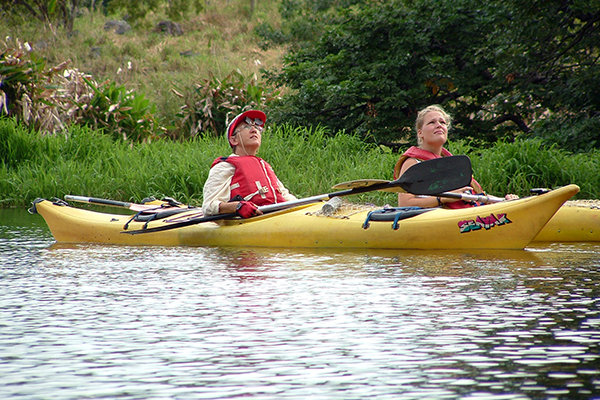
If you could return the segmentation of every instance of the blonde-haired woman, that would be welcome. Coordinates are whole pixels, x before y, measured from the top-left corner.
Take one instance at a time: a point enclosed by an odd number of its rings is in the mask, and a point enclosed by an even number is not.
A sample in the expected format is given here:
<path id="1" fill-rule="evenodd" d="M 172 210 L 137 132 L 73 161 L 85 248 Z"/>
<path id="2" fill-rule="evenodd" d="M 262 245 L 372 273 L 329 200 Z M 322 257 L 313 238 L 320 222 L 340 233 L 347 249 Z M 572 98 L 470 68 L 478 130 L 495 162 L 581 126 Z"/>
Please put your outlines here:
<path id="1" fill-rule="evenodd" d="M 440 105 L 431 105 L 418 112 L 415 126 L 418 146 L 412 146 L 401 156 L 394 169 L 394 179 L 398 178 L 410 167 L 422 161 L 453 155 L 444 147 L 448 139 L 448 134 L 451 124 L 451 118 Z M 398 193 L 398 205 L 402 207 L 413 206 L 427 208 L 441 206 L 449 208 L 465 208 L 480 205 L 476 203 L 440 197 L 433 197 L 413 195 L 408 193 Z M 471 185 L 454 191 L 456 193 L 482 194 L 483 190 L 479 183 L 472 178 Z M 519 197 L 509 193 L 504 199 L 511 200 Z"/>

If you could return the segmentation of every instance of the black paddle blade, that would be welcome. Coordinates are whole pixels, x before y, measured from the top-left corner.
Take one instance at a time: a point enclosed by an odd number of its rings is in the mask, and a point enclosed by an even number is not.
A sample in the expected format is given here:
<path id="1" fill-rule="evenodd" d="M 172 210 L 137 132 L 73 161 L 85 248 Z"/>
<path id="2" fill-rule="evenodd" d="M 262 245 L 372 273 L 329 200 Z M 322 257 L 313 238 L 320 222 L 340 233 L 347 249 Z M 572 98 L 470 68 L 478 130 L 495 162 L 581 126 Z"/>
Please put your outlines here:
<path id="1" fill-rule="evenodd" d="M 391 181 L 390 185 L 399 186 L 408 193 L 419 195 L 433 195 L 458 189 L 470 185 L 472 178 L 472 169 L 470 160 L 467 156 L 461 155 L 433 159 L 421 162 L 407 169 L 401 177 L 395 181 Z"/>

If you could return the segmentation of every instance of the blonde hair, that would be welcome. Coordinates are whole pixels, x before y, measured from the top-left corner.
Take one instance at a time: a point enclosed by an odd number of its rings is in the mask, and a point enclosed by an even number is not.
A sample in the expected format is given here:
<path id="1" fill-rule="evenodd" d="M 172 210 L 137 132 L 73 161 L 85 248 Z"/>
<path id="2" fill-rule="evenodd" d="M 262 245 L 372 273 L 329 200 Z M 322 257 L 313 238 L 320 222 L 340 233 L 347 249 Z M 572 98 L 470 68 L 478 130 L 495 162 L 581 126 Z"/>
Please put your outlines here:
<path id="1" fill-rule="evenodd" d="M 443 117 L 446 121 L 448 130 L 450 129 L 452 118 L 441 106 L 437 105 L 431 105 L 419 111 L 416 120 L 415 127 L 417 135 L 417 141 L 420 146 L 421 140 L 418 135 L 418 131 L 422 128 L 426 114 L 430 112 L 437 112 L 441 113 Z"/>

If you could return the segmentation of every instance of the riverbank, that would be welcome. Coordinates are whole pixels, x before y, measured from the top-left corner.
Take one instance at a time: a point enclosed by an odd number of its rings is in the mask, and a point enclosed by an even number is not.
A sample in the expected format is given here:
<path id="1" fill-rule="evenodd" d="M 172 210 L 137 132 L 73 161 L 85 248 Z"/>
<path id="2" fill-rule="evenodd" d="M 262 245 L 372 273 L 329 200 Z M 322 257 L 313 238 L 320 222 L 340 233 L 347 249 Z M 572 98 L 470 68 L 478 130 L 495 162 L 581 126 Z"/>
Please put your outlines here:
<path id="1" fill-rule="evenodd" d="M 68 194 L 99 197 L 125 201 L 139 201 L 148 196 L 161 197 L 168 196 L 189 204 L 200 205 L 202 201 L 202 189 L 212 161 L 217 157 L 229 154 L 230 150 L 224 138 L 203 137 L 183 142 L 161 140 L 140 144 L 116 142 L 108 136 L 84 127 L 72 127 L 67 135 L 42 136 L 8 119 L 0 119 L 0 207 L 27 207 L 36 197 L 61 198 Z M 286 186 L 298 197 L 303 197 L 332 192 L 331 185 L 345 181 L 370 178 L 392 179 L 392 169 L 399 155 L 387 148 L 366 144 L 357 137 L 341 134 L 330 137 L 326 129 L 291 128 L 287 126 L 270 126 L 264 135 L 262 148 L 259 155 L 270 163 Z M 450 142 L 449 149 L 455 154 L 465 154 L 471 157 L 475 176 L 489 193 L 499 195 L 510 192 L 525 196 L 532 187 L 554 187 L 574 183 L 582 187 L 578 198 L 600 198 L 600 177 L 596 172 L 600 163 L 600 152 L 574 155 L 562 150 L 544 147 L 538 140 L 512 143 L 497 143 L 493 148 L 483 149 L 475 148 L 464 142 Z M 371 202 L 379 205 L 395 203 L 396 197 L 394 193 L 372 192 L 349 199 L 358 202 Z"/>

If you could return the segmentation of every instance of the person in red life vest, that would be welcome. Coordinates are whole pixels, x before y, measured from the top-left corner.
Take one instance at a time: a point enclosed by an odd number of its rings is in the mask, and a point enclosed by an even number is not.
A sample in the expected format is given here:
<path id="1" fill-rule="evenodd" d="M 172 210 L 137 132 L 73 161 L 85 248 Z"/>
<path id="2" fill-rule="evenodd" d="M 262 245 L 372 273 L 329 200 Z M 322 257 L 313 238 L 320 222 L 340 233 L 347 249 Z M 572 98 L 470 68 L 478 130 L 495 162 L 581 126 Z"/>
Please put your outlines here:
<path id="1" fill-rule="evenodd" d="M 262 111 L 250 110 L 236 116 L 227 127 L 226 136 L 233 151 L 229 156 L 216 158 L 211 166 L 203 191 L 203 211 L 206 216 L 218 214 L 238 213 L 243 219 L 262 214 L 257 206 L 266 205 L 296 200 L 295 196 L 290 193 L 277 177 L 271 166 L 264 160 L 256 156 L 261 144 L 262 133 L 265 126 L 266 116 Z"/>
<path id="2" fill-rule="evenodd" d="M 444 146 L 447 141 L 452 118 L 439 105 L 432 105 L 425 108 L 418 113 L 416 121 L 417 140 L 418 146 L 412 146 L 401 156 L 394 169 L 394 179 L 398 179 L 407 169 L 419 162 L 452 155 Z M 399 207 L 415 206 L 425 208 L 442 206 L 455 209 L 477 206 L 481 204 L 448 198 L 412 195 L 408 193 L 398 193 L 398 203 Z M 485 193 L 479 183 L 473 178 L 470 186 L 453 191 L 454 193 L 481 194 Z M 518 198 L 515 194 L 507 194 L 504 199 L 509 200 Z"/>

